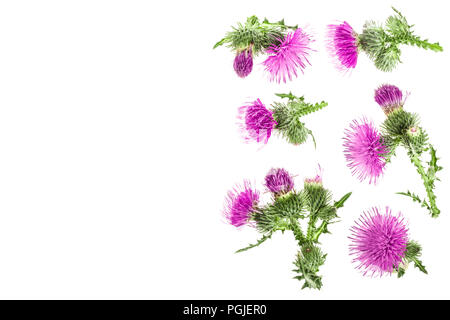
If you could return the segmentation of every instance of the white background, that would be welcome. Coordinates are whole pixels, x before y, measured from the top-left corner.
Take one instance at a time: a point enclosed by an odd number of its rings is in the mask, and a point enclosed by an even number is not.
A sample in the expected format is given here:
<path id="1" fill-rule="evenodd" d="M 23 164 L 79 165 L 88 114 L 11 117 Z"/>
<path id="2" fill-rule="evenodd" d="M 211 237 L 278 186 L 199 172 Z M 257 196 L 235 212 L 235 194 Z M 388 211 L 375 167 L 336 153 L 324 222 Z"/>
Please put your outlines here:
<path id="1" fill-rule="evenodd" d="M 449 97 L 448 88 L 450 40 L 448 30 L 448 3 L 442 1 L 257 1 L 1 1 L 0 13 L 0 298 L 135 298 L 139 299 L 174 298 L 265 298 L 282 299 L 363 298 L 450 298 L 449 245 L 450 148 L 448 142 Z M 350 190 L 354 193 L 340 212 L 343 221 L 330 227 L 333 234 L 321 238 L 327 261 L 321 272 L 324 284 L 322 291 L 302 290 L 291 271 L 297 245 L 291 234 L 277 235 L 260 247 L 239 255 L 232 252 L 258 239 L 253 228 L 237 230 L 224 222 L 221 212 L 226 191 L 245 178 L 254 181 L 261 191 L 264 176 L 271 167 L 284 167 L 297 176 L 297 184 L 301 186 L 305 177 L 314 175 L 318 162 L 324 169 L 324 184 L 338 198 Z M 383 83 L 392 83 L 411 93 L 404 108 L 419 113 L 445 168 L 436 189 L 442 217 L 434 219 L 409 199 L 393 194 L 410 189 L 424 195 L 424 187 L 404 151 L 400 151 L 377 187 L 358 182 L 347 169 L 342 150 L 343 131 L 350 121 L 365 114 L 379 125 L 385 117 L 373 99 L 374 88 Z M 307 27 L 315 36 L 315 52 L 304 75 L 287 84 L 269 83 L 258 58 L 252 74 L 242 81 L 232 69 L 233 55 L 225 46 L 212 51 L 212 46 L 235 24 L 253 14 Z M 384 21 L 391 13 L 390 4 L 401 10 L 419 35 L 444 45 L 443 54 L 402 46 L 402 64 L 392 73 L 379 72 L 363 53 L 355 71 L 347 77 L 337 72 L 328 58 L 323 42 L 326 24 L 346 19 L 359 32 L 366 19 Z M 408 217 L 411 237 L 423 244 L 423 260 L 430 273 L 426 275 L 411 267 L 404 277 L 364 278 L 351 263 L 348 253 L 348 230 L 360 213 L 374 205 L 389 206 Z M 330 106 L 304 119 L 317 138 L 317 150 L 311 142 L 295 147 L 274 135 L 263 149 L 243 143 L 236 128 L 237 107 L 258 97 L 268 105 L 276 99 L 274 93 L 291 91 L 312 102 L 326 100 Z"/>

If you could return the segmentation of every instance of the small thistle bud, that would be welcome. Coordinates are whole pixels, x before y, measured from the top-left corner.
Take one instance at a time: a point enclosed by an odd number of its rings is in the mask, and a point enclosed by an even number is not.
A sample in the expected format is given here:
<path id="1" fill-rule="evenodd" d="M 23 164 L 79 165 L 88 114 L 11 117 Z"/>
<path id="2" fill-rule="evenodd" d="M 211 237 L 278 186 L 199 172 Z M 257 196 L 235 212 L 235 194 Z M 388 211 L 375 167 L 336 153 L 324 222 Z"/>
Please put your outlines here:
<path id="1" fill-rule="evenodd" d="M 408 135 L 412 137 L 416 137 L 420 135 L 421 131 L 422 130 L 418 127 L 414 126 L 410 128 L 409 128 L 407 132 Z"/>
<path id="2" fill-rule="evenodd" d="M 253 67 L 253 63 L 252 48 L 250 47 L 246 49 L 237 53 L 234 62 L 233 67 L 234 65 L 234 69 L 239 77 L 244 78 L 248 76 L 251 72 Z"/>
<path id="3" fill-rule="evenodd" d="M 265 178 L 265 184 L 266 188 L 277 196 L 288 193 L 294 188 L 294 183 L 291 175 L 285 169 L 280 168 L 276 169 L 271 169 Z"/>
<path id="4" fill-rule="evenodd" d="M 249 141 L 250 140 L 256 141 L 258 143 L 267 143 L 267 142 L 271 135 L 272 131 L 277 123 L 273 117 L 273 112 L 266 108 L 264 104 L 258 99 L 250 104 L 239 108 L 239 113 L 238 118 L 240 121 L 240 125 L 241 131 L 245 140 Z"/>
<path id="5" fill-rule="evenodd" d="M 252 214 L 257 210 L 257 206 L 259 201 L 259 192 L 253 189 L 249 181 L 244 181 L 243 186 L 239 185 L 229 191 L 227 197 L 224 211 L 224 215 L 230 224 L 236 227 L 239 227 L 248 223 L 250 219 Z"/>
<path id="6" fill-rule="evenodd" d="M 401 90 L 397 87 L 393 85 L 384 84 L 375 90 L 375 100 L 381 107 L 384 113 L 387 115 L 396 110 L 403 107 L 404 103 L 403 94 Z"/>

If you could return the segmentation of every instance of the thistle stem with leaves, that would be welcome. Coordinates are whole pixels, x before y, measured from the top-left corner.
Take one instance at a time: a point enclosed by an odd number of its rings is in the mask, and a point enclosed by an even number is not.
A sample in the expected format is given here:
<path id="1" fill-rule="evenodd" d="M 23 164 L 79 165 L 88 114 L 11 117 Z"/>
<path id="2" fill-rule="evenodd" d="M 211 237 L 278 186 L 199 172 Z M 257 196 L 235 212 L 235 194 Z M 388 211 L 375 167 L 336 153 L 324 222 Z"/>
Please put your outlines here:
<path id="1" fill-rule="evenodd" d="M 434 192 L 435 187 L 435 183 L 438 179 L 436 173 L 443 168 L 437 164 L 438 159 L 436 155 L 436 150 L 429 142 L 429 138 L 426 132 L 420 125 L 419 116 L 414 113 L 408 112 L 403 109 L 404 101 L 402 92 L 398 87 L 390 85 L 383 85 L 375 91 L 375 99 L 382 108 L 386 115 L 386 119 L 381 126 L 383 141 L 387 148 L 386 162 L 390 162 L 395 153 L 397 146 L 403 146 L 406 150 L 411 162 L 415 167 L 423 182 L 426 191 L 427 199 L 423 199 L 411 191 L 398 193 L 409 197 L 414 201 L 420 203 L 422 207 L 427 208 L 432 217 L 438 217 L 440 213 L 436 203 L 436 196 Z M 428 151 L 430 159 L 427 168 L 424 164 L 422 158 Z"/>

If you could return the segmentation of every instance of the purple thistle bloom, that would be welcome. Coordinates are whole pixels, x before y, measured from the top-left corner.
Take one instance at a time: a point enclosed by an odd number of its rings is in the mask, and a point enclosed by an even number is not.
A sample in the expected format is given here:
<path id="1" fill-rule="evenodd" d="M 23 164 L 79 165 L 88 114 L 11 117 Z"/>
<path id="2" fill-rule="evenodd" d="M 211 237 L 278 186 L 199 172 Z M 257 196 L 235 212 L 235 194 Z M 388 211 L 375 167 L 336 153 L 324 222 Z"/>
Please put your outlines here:
<path id="1" fill-rule="evenodd" d="M 228 192 L 225 205 L 224 214 L 229 223 L 236 227 L 240 227 L 248 222 L 252 214 L 255 210 L 259 200 L 259 191 L 252 189 L 251 185 L 249 181 L 244 181 L 243 186 L 236 186 Z"/>
<path id="2" fill-rule="evenodd" d="M 328 25 L 327 40 L 327 47 L 330 54 L 335 63 L 336 67 L 341 71 L 345 71 L 356 67 L 358 55 L 358 36 L 357 34 L 348 23 L 344 21 L 344 22 L 338 25 Z"/>
<path id="3" fill-rule="evenodd" d="M 386 206 L 386 214 L 380 214 L 378 208 L 374 207 L 368 213 L 364 212 L 359 219 L 351 229 L 352 234 L 349 238 L 352 242 L 350 246 L 350 254 L 356 256 L 352 261 L 358 263 L 356 269 L 364 269 L 364 276 L 368 273 L 383 275 L 385 273 L 391 273 L 398 268 L 404 257 L 408 240 L 408 230 L 403 218 L 400 213 L 396 216 L 392 215 L 390 208 Z"/>
<path id="4" fill-rule="evenodd" d="M 395 110 L 402 107 L 404 103 L 402 91 L 397 87 L 393 85 L 384 84 L 375 90 L 375 101 L 381 106 L 383 110 L 386 115 Z"/>
<path id="5" fill-rule="evenodd" d="M 291 175 L 284 169 L 280 168 L 278 169 L 271 169 L 265 178 L 265 184 L 268 189 L 273 193 L 277 195 L 282 194 L 290 192 L 294 188 L 294 183 Z"/>
<path id="6" fill-rule="evenodd" d="M 278 39 L 279 43 L 278 45 L 274 44 L 267 49 L 269 56 L 263 63 L 265 66 L 265 70 L 270 73 L 270 82 L 275 80 L 279 83 L 282 79 L 285 83 L 288 77 L 291 81 L 293 75 L 297 78 L 297 69 L 299 68 L 303 73 L 303 70 L 309 62 L 307 58 L 311 50 L 310 45 L 312 38 L 301 29 L 299 28 L 293 32 L 288 32 L 284 38 L 285 39 Z"/>
<path id="7" fill-rule="evenodd" d="M 239 77 L 244 78 L 248 76 L 251 72 L 253 67 L 253 62 L 252 51 L 251 47 L 249 48 L 244 50 L 240 52 L 238 52 L 235 58 L 233 66 L 234 66 L 234 69 Z"/>
<path id="8" fill-rule="evenodd" d="M 263 103 L 258 99 L 250 104 L 239 108 L 239 113 L 238 117 L 240 120 L 240 126 L 246 140 L 253 140 L 259 143 L 260 142 L 267 143 L 276 124 L 277 124 L 273 117 L 273 112 L 267 109 Z"/>
<path id="9" fill-rule="evenodd" d="M 355 120 L 350 124 L 350 129 L 345 129 L 344 145 L 343 143 L 345 156 L 353 175 L 356 174 L 361 181 L 369 177 L 369 184 L 373 182 L 376 185 L 377 180 L 383 173 L 385 165 L 385 160 L 384 156 L 387 152 L 387 148 L 384 144 L 383 139 L 381 135 L 371 122 L 369 122 L 364 118 L 361 123 Z"/>

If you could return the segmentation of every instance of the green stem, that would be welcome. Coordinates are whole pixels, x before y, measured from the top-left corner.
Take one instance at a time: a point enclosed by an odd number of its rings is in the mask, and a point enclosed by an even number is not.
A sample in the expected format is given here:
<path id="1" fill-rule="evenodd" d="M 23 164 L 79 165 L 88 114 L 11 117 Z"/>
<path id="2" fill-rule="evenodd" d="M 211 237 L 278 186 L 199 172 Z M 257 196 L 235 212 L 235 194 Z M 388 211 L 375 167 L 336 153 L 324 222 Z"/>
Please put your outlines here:
<path id="1" fill-rule="evenodd" d="M 300 247 L 306 242 L 306 239 L 300 227 L 295 219 L 292 219 L 291 224 L 292 231 L 294 234 L 295 238 L 298 242 Z"/>
<path id="2" fill-rule="evenodd" d="M 411 161 L 415 166 L 423 181 L 424 186 L 426 190 L 427 195 L 429 202 L 430 209 L 432 217 L 438 217 L 440 213 L 440 211 L 437 207 L 435 199 L 437 198 L 434 194 L 433 189 L 433 185 L 432 181 L 430 182 L 428 175 L 427 175 L 423 166 L 417 154 L 411 146 L 410 146 L 409 150 L 410 148 Z"/>
<path id="3" fill-rule="evenodd" d="M 313 235 L 315 227 L 316 219 L 315 217 L 311 217 L 308 224 L 307 237 L 306 235 L 307 240 L 311 240 L 313 239 Z"/>

